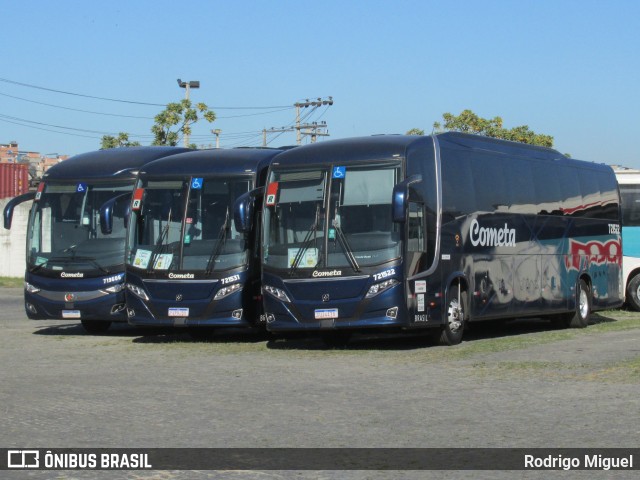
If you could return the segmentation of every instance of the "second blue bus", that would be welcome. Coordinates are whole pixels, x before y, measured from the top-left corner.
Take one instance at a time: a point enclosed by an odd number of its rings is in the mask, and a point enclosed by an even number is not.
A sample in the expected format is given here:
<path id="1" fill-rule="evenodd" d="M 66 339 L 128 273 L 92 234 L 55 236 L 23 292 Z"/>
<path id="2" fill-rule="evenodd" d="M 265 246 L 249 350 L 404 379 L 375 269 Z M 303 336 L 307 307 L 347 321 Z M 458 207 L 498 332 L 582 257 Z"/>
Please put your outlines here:
<path id="1" fill-rule="evenodd" d="M 252 208 L 258 199 L 248 193 L 264 184 L 269 163 L 281 150 L 275 149 L 240 148 L 203 150 L 177 155 L 148 164 L 140 173 L 134 194 L 126 257 L 127 289 L 126 296 L 128 320 L 131 325 L 189 327 L 189 331 L 195 338 L 208 338 L 219 327 L 254 327 L 260 324 L 260 274 L 257 239 L 260 216 L 259 204 Z M 247 221 L 238 225 L 234 220 L 234 206 L 240 198 L 243 206 L 241 219 Z"/>

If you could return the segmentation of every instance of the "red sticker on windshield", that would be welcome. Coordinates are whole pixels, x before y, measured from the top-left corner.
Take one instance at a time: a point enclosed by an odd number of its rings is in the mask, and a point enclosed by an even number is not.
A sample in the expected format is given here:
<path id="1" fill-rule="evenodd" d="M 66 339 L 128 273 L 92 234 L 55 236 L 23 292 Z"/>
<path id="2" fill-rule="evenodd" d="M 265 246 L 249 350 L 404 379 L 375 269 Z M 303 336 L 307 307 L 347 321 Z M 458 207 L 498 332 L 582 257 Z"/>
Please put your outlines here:
<path id="1" fill-rule="evenodd" d="M 276 203 L 276 198 L 278 190 L 278 182 L 273 182 L 268 185 L 266 199 L 266 205 L 269 206 L 274 206 Z"/>
<path id="2" fill-rule="evenodd" d="M 132 207 L 133 210 L 139 210 L 141 206 L 142 198 L 143 198 L 144 190 L 143 188 L 139 188 L 134 191 L 134 193 Z"/>
<path id="3" fill-rule="evenodd" d="M 43 192 L 45 187 L 45 183 L 44 182 L 40 182 L 38 186 L 37 191 L 35 197 L 35 201 L 39 201 Z"/>

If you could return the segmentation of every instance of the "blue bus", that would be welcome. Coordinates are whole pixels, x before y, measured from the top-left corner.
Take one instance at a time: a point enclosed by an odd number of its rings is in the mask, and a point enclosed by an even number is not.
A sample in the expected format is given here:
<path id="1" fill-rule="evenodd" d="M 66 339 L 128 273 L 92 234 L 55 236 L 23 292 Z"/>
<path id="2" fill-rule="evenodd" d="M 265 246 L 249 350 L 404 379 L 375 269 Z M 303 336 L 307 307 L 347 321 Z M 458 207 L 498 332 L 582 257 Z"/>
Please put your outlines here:
<path id="1" fill-rule="evenodd" d="M 626 304 L 634 310 L 640 311 L 640 170 L 621 167 L 613 167 L 618 181 L 621 198 L 622 215 L 623 263 L 623 280 L 626 287 Z"/>
<path id="2" fill-rule="evenodd" d="M 25 310 L 29 319 L 78 319 L 89 333 L 100 333 L 106 331 L 112 322 L 126 322 L 124 307 L 124 255 L 126 224 L 131 196 L 138 169 L 147 162 L 188 150 L 174 147 L 134 147 L 103 150 L 77 155 L 50 168 L 43 177 L 36 191 L 17 197 L 8 203 L 4 212 L 4 227 L 10 229 L 14 207 L 24 201 L 33 200 L 27 228 L 25 285 Z"/>
<path id="3" fill-rule="evenodd" d="M 260 216 L 259 199 L 248 194 L 264 184 L 269 163 L 282 150 L 274 149 L 240 148 L 203 150 L 177 155 L 150 163 L 140 171 L 134 196 L 126 250 L 126 302 L 129 323 L 133 325 L 187 327 L 190 334 L 196 338 L 208 338 L 215 327 L 254 327 L 260 325 L 260 275 L 258 251 L 256 241 Z M 239 199 L 243 206 L 241 218 L 247 223 L 234 222 L 234 205 Z"/>
<path id="4" fill-rule="evenodd" d="M 263 300 L 267 329 L 273 332 L 303 331 L 320 333 L 328 344 L 345 343 L 353 331 L 378 329 L 408 331 L 424 329 L 443 344 L 459 344 L 469 322 L 545 315 L 561 326 L 585 327 L 592 311 L 619 306 L 623 299 L 620 201 L 615 175 L 610 167 L 567 158 L 555 150 L 472 135 L 451 132 L 429 136 L 405 136 L 391 135 L 337 140 L 303 146 L 280 154 L 271 164 L 265 189 L 261 248 Z"/>

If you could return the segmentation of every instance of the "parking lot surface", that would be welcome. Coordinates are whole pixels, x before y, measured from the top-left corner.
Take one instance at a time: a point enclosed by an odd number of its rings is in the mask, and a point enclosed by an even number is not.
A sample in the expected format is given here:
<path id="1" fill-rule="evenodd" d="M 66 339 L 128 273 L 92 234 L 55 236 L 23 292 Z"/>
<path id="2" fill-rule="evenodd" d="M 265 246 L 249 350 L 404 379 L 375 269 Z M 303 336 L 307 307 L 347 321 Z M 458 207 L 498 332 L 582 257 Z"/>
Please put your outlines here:
<path id="1" fill-rule="evenodd" d="M 184 331 L 139 329 L 119 324 L 102 336 L 87 335 L 78 323 L 67 321 L 28 321 L 24 315 L 21 289 L 0 289 L 0 447 L 17 448 L 293 447 L 444 447 L 461 448 L 484 447 L 637 447 L 640 436 L 640 373 L 640 328 L 593 333 L 588 329 L 549 341 L 537 341 L 551 330 L 545 322 L 534 320 L 472 330 L 467 340 L 457 347 L 432 347 L 420 336 L 358 337 L 346 349 L 326 349 L 317 339 L 275 339 L 264 334 L 226 333 L 209 342 L 195 342 Z M 4 472 L 11 478 L 514 478 L 513 473 L 531 478 L 549 478 L 549 472 L 406 472 L 279 472 L 33 472 Z M 559 472 L 562 478 L 629 478 L 627 472 Z M 491 342 L 500 348 L 482 349 Z M 609 313 L 603 321 L 615 321 Z"/>

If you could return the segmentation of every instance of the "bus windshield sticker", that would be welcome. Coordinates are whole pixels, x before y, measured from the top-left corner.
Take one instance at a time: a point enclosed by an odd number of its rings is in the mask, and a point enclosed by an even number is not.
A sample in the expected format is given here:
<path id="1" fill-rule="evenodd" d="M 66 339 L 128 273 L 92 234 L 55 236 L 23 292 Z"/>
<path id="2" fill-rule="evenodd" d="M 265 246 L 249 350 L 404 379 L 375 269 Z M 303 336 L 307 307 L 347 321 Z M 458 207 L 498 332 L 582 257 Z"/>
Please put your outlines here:
<path id="1" fill-rule="evenodd" d="M 421 293 L 426 293 L 427 289 L 426 288 L 426 280 L 416 280 L 415 283 L 415 292 L 416 294 Z"/>
<path id="2" fill-rule="evenodd" d="M 142 198 L 143 198 L 144 190 L 143 188 L 137 188 L 134 192 L 133 198 L 132 209 L 135 210 L 139 210 L 141 206 Z"/>
<path id="3" fill-rule="evenodd" d="M 202 189 L 203 183 L 203 178 L 194 177 L 192 180 L 191 185 L 191 189 Z"/>
<path id="4" fill-rule="evenodd" d="M 266 205 L 269 206 L 275 206 L 276 202 L 276 198 L 278 190 L 278 182 L 273 182 L 268 185 L 266 199 Z"/>
<path id="5" fill-rule="evenodd" d="M 165 254 L 159 254 L 156 258 L 155 263 L 153 268 L 157 270 L 168 270 L 171 264 L 173 258 L 173 254 L 169 253 Z"/>
<path id="6" fill-rule="evenodd" d="M 147 268 L 152 253 L 150 250 L 138 249 L 135 255 L 134 261 L 133 262 L 133 266 L 142 269 Z"/>
<path id="7" fill-rule="evenodd" d="M 78 193 L 82 193 L 86 192 L 87 188 L 87 184 L 85 183 L 78 183 L 76 187 L 76 192 Z"/>
<path id="8" fill-rule="evenodd" d="M 39 201 L 41 197 L 43 191 L 45 187 L 45 183 L 44 182 L 40 182 L 38 186 L 37 191 L 35 197 L 35 201 Z"/>
<path id="9" fill-rule="evenodd" d="M 308 248 L 304 253 L 300 261 L 298 266 L 304 268 L 313 268 L 317 265 L 318 261 L 318 248 Z M 298 248 L 288 248 L 288 263 L 290 267 L 294 264 L 297 255 L 300 249 Z"/>
<path id="10" fill-rule="evenodd" d="M 340 179 L 341 179 L 345 178 L 346 172 L 346 167 L 344 166 L 335 166 L 333 169 L 333 175 L 332 173 L 333 178 Z"/>

